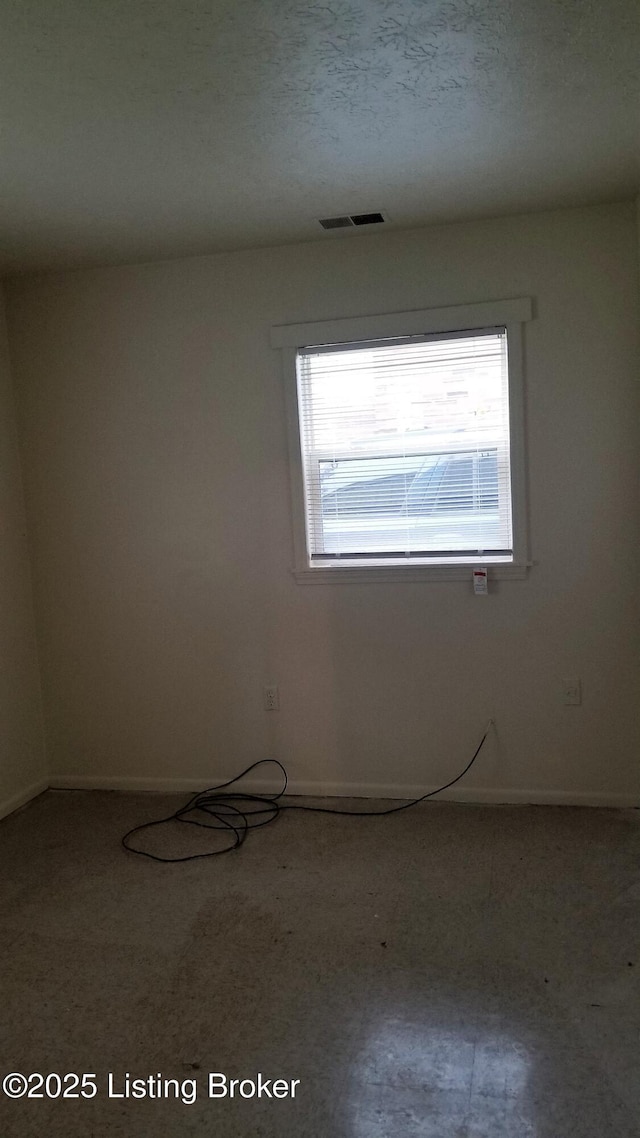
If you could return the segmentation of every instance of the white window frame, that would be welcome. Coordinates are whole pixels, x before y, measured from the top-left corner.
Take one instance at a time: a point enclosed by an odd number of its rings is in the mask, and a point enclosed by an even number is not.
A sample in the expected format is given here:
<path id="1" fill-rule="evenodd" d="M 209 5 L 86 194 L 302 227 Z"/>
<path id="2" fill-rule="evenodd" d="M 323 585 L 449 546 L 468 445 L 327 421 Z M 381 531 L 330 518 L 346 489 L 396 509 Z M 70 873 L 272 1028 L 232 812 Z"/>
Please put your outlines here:
<path id="1" fill-rule="evenodd" d="M 518 298 L 457 306 L 272 327 L 271 346 L 282 350 L 283 356 L 291 483 L 294 559 L 293 573 L 299 583 L 372 583 L 377 582 L 471 580 L 473 564 L 397 565 L 340 565 L 314 567 L 309 564 L 304 497 L 303 461 L 301 451 L 296 364 L 298 351 L 309 346 L 346 344 L 415 335 L 473 331 L 490 327 L 503 327 L 507 330 L 513 545 L 513 561 L 488 566 L 489 577 L 496 580 L 523 579 L 531 563 L 529 559 L 526 490 L 523 325 L 532 319 L 532 298 Z"/>

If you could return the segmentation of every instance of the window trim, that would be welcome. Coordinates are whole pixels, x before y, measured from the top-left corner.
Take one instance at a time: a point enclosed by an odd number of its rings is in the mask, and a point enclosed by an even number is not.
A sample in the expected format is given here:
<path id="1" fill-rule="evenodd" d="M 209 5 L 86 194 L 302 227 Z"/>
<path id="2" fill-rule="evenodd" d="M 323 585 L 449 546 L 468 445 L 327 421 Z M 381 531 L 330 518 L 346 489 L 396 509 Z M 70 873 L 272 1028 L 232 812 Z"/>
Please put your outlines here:
<path id="1" fill-rule="evenodd" d="M 308 560 L 302 456 L 301 452 L 297 388 L 296 359 L 299 349 L 326 344 L 352 344 L 391 337 L 468 331 L 495 326 L 506 327 L 509 357 L 509 412 L 511 457 L 513 562 L 487 564 L 490 579 L 525 579 L 529 565 L 526 494 L 523 324 L 533 318 L 532 298 L 517 298 L 457 306 L 299 324 L 274 326 L 271 330 L 271 346 L 282 350 L 291 486 L 294 559 L 293 575 L 299 583 L 360 583 L 470 580 L 475 559 L 467 563 L 419 565 L 367 566 L 340 565 L 311 567 Z"/>

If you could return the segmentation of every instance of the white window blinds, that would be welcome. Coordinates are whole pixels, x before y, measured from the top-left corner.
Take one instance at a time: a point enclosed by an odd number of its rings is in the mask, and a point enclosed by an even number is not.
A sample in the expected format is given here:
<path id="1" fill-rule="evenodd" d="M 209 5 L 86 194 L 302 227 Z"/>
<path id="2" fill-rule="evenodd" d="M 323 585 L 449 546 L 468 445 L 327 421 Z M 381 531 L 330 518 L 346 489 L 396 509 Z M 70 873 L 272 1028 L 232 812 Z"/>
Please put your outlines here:
<path id="1" fill-rule="evenodd" d="M 505 327 L 299 349 L 297 357 L 298 400 L 309 564 L 313 565 L 356 564 L 502 562 L 512 561 L 512 539 L 507 338 Z"/>

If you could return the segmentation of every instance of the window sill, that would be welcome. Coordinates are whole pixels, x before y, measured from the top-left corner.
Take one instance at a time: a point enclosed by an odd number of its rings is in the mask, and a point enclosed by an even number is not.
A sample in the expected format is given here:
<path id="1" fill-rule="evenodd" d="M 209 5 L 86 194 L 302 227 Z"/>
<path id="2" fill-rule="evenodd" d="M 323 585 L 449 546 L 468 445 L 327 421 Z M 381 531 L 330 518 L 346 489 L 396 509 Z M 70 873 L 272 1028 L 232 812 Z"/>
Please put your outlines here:
<path id="1" fill-rule="evenodd" d="M 371 567 L 366 568 L 341 566 L 316 568 L 294 569 L 292 573 L 298 584 L 395 583 L 415 583 L 433 581 L 467 581 L 471 586 L 473 565 L 459 565 Z M 499 580 L 525 580 L 532 562 L 518 564 L 487 565 L 489 582 Z"/>

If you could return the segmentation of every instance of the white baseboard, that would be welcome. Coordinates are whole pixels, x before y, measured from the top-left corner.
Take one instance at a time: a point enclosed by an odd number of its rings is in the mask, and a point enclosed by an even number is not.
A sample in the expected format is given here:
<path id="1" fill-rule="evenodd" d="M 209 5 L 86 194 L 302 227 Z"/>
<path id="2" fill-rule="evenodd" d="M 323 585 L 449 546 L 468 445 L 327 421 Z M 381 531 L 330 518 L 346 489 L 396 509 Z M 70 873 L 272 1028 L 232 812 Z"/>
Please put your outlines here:
<path id="1" fill-rule="evenodd" d="M 503 804 L 527 804 L 631 808 L 640 807 L 640 796 L 624 793 L 508 788 L 491 788 L 457 785 L 437 796 L 439 800 L 468 803 Z M 224 780 L 220 775 L 208 779 L 113 776 L 51 775 L 48 785 L 54 789 L 101 790 L 137 792 L 194 794 Z M 413 785 L 354 783 L 340 783 L 290 779 L 287 790 L 288 794 L 313 797 L 337 797 L 410 800 L 429 793 L 434 787 Z M 272 781 L 247 780 L 242 784 L 249 792 L 271 794 L 280 789 L 280 785 Z"/>
<path id="2" fill-rule="evenodd" d="M 4 818 L 28 803 L 30 801 L 48 789 L 49 783 L 48 779 L 42 779 L 10 798 L 0 802 L 0 819 Z"/>

